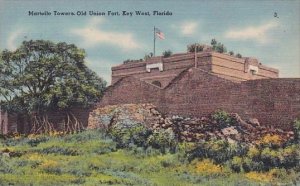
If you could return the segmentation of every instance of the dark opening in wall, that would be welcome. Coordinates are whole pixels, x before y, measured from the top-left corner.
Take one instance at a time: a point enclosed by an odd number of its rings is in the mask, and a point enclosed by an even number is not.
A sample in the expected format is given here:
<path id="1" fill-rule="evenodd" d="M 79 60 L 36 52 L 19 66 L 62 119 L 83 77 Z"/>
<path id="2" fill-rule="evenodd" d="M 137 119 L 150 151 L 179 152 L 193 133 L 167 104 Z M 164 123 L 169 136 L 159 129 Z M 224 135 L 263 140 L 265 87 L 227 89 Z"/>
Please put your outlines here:
<path id="1" fill-rule="evenodd" d="M 257 73 L 256 71 L 251 69 L 250 72 L 253 76 L 254 75 Z"/>
<path id="2" fill-rule="evenodd" d="M 158 81 L 153 81 L 152 84 L 153 84 L 160 87 L 162 86 L 160 82 Z"/>

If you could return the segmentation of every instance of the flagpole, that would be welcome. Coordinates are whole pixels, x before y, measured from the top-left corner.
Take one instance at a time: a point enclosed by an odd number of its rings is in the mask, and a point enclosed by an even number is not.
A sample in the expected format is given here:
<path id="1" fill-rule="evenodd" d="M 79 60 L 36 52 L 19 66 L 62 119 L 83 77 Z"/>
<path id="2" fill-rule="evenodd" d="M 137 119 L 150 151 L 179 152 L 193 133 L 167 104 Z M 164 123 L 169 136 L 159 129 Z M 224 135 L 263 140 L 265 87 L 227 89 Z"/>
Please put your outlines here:
<path id="1" fill-rule="evenodd" d="M 154 44 L 153 53 L 153 57 L 155 57 L 155 42 L 156 38 L 155 31 L 155 25 L 154 28 Z"/>

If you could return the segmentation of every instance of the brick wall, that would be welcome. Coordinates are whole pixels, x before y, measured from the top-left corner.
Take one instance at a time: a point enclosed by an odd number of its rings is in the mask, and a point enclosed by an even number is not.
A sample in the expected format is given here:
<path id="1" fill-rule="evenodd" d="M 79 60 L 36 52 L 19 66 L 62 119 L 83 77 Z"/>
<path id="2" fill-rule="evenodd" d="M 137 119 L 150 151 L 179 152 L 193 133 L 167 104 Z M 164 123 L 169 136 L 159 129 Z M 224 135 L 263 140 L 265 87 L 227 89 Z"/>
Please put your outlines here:
<path id="1" fill-rule="evenodd" d="M 162 89 L 132 77 L 124 78 L 116 84 L 109 88 L 106 92 L 99 106 L 127 103 L 152 103 L 157 106 L 160 111 L 167 115 L 174 115 L 195 116 L 197 117 L 206 116 L 218 109 L 223 109 L 229 112 L 233 112 L 237 113 L 246 119 L 256 118 L 260 121 L 262 125 L 267 125 L 287 129 L 291 128 L 291 122 L 296 118 L 300 118 L 300 79 L 268 79 L 252 80 L 240 82 L 235 82 L 219 77 L 212 73 L 196 68 L 191 68 L 184 71 L 171 82 L 168 86 Z"/>
<path id="2" fill-rule="evenodd" d="M 136 78 L 132 77 L 128 77 L 122 79 L 106 90 L 103 97 L 98 106 L 109 105 L 128 103 L 145 103 L 149 102 L 158 104 L 161 98 L 161 90 L 160 88 L 148 83 L 141 81 Z"/>
<path id="3" fill-rule="evenodd" d="M 267 125 L 283 128 L 289 128 L 291 123 L 294 119 L 298 118 L 300 119 L 300 78 L 279 78 L 277 79 L 270 79 L 247 81 L 242 83 L 242 87 L 247 90 L 247 95 L 248 115 L 254 117 L 258 119 L 263 123 Z"/>
<path id="4" fill-rule="evenodd" d="M 199 69 L 191 68 L 180 78 L 175 82 L 170 85 L 165 91 L 165 102 L 163 110 L 172 114 L 186 115 L 195 116 L 199 116 L 207 115 L 214 111 L 218 109 L 232 110 L 232 105 L 231 97 L 235 89 L 239 87 L 239 84 L 231 82 L 231 81 L 217 77 Z"/>

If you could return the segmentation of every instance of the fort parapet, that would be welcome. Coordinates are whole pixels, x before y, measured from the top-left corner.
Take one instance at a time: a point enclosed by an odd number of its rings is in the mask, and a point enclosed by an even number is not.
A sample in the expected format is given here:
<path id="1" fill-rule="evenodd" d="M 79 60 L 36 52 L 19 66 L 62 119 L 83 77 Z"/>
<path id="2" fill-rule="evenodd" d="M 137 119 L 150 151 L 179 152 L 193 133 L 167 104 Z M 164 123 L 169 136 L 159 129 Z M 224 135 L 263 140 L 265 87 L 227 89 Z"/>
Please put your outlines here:
<path id="1" fill-rule="evenodd" d="M 226 54 L 222 54 L 214 52 L 202 52 L 200 53 L 188 53 L 176 54 L 166 58 L 160 56 L 151 58 L 147 61 L 123 64 L 113 67 L 112 68 L 112 84 L 113 84 L 123 77 L 132 76 L 149 83 L 153 83 L 159 85 L 163 88 L 169 84 L 175 77 L 187 68 L 195 67 L 211 73 L 217 76 L 234 81 L 242 81 L 267 78 L 278 78 L 279 71 L 276 69 L 262 65 L 256 58 L 237 58 Z"/>

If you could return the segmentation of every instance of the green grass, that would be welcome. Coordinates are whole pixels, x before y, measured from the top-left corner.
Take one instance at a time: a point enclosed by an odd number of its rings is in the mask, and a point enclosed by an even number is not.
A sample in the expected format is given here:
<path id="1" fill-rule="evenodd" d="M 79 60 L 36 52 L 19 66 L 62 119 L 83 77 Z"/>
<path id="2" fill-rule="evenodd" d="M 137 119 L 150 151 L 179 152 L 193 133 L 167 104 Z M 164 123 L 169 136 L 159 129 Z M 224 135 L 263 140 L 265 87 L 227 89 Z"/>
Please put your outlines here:
<path id="1" fill-rule="evenodd" d="M 95 130 L 71 135 L 53 137 L 47 136 L 36 136 L 28 138 L 23 137 L 19 139 L 9 139 L 0 141 L 0 152 L 7 151 L 20 153 L 20 157 L 8 157 L 5 155 L 0 155 L 0 185 L 65 185 L 125 185 L 174 186 L 213 185 L 253 185 L 270 184 L 267 182 L 259 182 L 249 179 L 242 173 L 234 173 L 225 167 L 221 172 L 215 173 L 197 172 L 194 165 L 186 160 L 182 152 L 161 154 L 159 150 L 151 149 L 146 150 L 136 147 L 125 149 L 117 149 L 115 142 L 99 131 Z M 288 182 L 293 179 L 296 180 L 299 175 L 296 173 L 285 180 L 275 180 L 278 182 Z"/>

